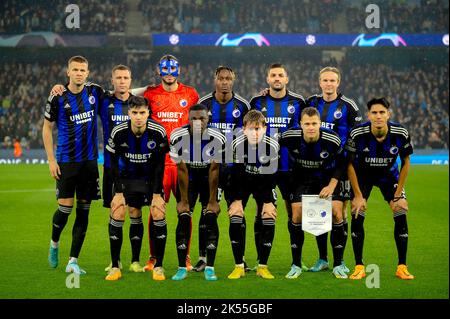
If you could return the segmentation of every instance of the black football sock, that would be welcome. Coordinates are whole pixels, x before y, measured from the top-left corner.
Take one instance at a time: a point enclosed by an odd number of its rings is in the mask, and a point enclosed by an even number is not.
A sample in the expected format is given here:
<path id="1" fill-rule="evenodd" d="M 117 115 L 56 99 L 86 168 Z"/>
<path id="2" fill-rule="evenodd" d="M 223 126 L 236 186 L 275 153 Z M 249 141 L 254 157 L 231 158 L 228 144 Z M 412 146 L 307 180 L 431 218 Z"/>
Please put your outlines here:
<path id="1" fill-rule="evenodd" d="M 272 246 L 275 230 L 275 220 L 272 218 L 263 218 L 262 221 L 262 231 L 259 246 L 259 264 L 263 265 L 267 265 L 268 260 Z"/>
<path id="2" fill-rule="evenodd" d="M 333 223 L 330 238 L 331 243 L 333 251 L 333 267 L 335 267 L 341 265 L 343 257 L 343 251 L 344 229 L 343 222 L 336 224 Z"/>
<path id="3" fill-rule="evenodd" d="M 352 215 L 351 230 L 352 242 L 355 259 L 355 265 L 363 265 L 363 252 L 364 238 L 365 236 L 363 224 L 364 224 L 365 214 L 364 212 L 359 212 L 357 219 L 353 213 Z"/>
<path id="4" fill-rule="evenodd" d="M 155 228 L 151 214 L 150 215 L 148 221 L 148 231 L 149 249 L 149 257 L 154 257 L 155 255 Z"/>
<path id="5" fill-rule="evenodd" d="M 242 232 L 243 226 L 243 217 L 237 216 L 231 216 L 230 219 L 229 234 L 232 247 L 233 255 L 235 260 L 235 264 L 243 264 L 243 230 Z"/>
<path id="6" fill-rule="evenodd" d="M 163 219 L 157 220 L 153 219 L 154 231 L 155 254 L 156 262 L 154 266 L 155 267 L 162 267 L 166 244 L 167 236 L 167 225 L 166 220 L 164 217 Z"/>
<path id="7" fill-rule="evenodd" d="M 344 235 L 343 242 L 343 246 L 344 252 L 346 247 L 348 236 L 348 223 L 346 219 L 343 222 L 343 227 L 344 231 L 343 235 Z"/>
<path id="8" fill-rule="evenodd" d="M 291 221 L 289 226 L 290 232 L 289 230 L 290 236 L 291 247 L 292 259 L 293 259 L 292 264 L 301 267 L 302 248 L 304 241 L 304 232 L 302 229 L 302 223 L 294 223 Z"/>
<path id="9" fill-rule="evenodd" d="M 73 208 L 73 206 L 67 206 L 59 204 L 57 209 L 53 216 L 52 225 L 52 241 L 55 242 L 59 242 L 61 233 L 66 225 L 70 214 Z"/>
<path id="10" fill-rule="evenodd" d="M 189 231 L 189 225 L 191 221 L 191 217 L 189 212 L 186 212 L 178 214 L 178 222 L 176 230 L 176 239 L 177 251 L 179 267 L 186 267 L 186 261 L 188 241 Z"/>
<path id="11" fill-rule="evenodd" d="M 109 231 L 110 245 L 110 250 L 112 263 L 112 267 L 119 267 L 120 253 L 123 240 L 123 228 L 124 220 L 116 220 L 110 217 L 109 225 L 108 229 Z"/>
<path id="12" fill-rule="evenodd" d="M 199 257 L 205 257 L 206 255 L 206 248 L 207 226 L 205 218 L 205 212 L 206 211 L 202 210 L 199 222 L 198 237 L 199 235 Z"/>
<path id="13" fill-rule="evenodd" d="M 144 228 L 142 220 L 142 216 L 134 218 L 130 216 L 129 240 L 130 238 L 130 240 L 132 252 L 132 262 L 139 262 L 140 258 L 140 253 L 141 251 Z"/>
<path id="14" fill-rule="evenodd" d="M 214 265 L 217 249 L 219 237 L 219 230 L 217 220 L 217 214 L 211 212 L 205 213 L 205 220 L 207 228 L 206 249 L 207 262 L 207 266 L 213 267 Z"/>
<path id="15" fill-rule="evenodd" d="M 260 260 L 261 250 L 261 244 L 263 229 L 263 221 L 261 216 L 262 215 L 258 213 L 255 218 L 254 225 L 254 233 L 255 245 L 257 254 L 257 258 L 258 262 Z"/>
<path id="16" fill-rule="evenodd" d="M 407 217 L 405 209 L 394 213 L 394 220 L 395 224 L 394 229 L 394 236 L 398 253 L 398 264 L 406 264 L 406 260 L 408 240 L 408 234 Z"/>
<path id="17" fill-rule="evenodd" d="M 77 202 L 76 213 L 76 218 L 73 226 L 72 233 L 72 243 L 71 248 L 70 257 L 78 258 L 80 252 L 85 238 L 88 225 L 88 219 L 89 215 L 90 203 Z"/>
<path id="18" fill-rule="evenodd" d="M 244 260 L 246 244 L 246 220 L 245 216 L 243 217 L 242 218 L 241 230 L 242 234 L 242 256 L 243 260 Z"/>
<path id="19" fill-rule="evenodd" d="M 317 236 L 316 237 L 317 246 L 319 251 L 319 258 L 323 260 L 328 261 L 327 256 L 327 251 L 328 237 L 328 233 L 324 233 L 324 234 Z"/>

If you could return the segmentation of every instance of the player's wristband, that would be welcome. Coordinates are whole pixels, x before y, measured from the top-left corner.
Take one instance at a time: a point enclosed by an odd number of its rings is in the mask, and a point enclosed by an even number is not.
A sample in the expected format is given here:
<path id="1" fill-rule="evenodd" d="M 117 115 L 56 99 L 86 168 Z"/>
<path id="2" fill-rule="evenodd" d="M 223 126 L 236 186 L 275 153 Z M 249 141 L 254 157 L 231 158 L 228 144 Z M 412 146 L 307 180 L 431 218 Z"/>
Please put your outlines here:
<path id="1" fill-rule="evenodd" d="M 403 196 L 397 196 L 399 197 L 394 197 L 392 201 L 395 202 L 396 202 L 403 198 Z"/>

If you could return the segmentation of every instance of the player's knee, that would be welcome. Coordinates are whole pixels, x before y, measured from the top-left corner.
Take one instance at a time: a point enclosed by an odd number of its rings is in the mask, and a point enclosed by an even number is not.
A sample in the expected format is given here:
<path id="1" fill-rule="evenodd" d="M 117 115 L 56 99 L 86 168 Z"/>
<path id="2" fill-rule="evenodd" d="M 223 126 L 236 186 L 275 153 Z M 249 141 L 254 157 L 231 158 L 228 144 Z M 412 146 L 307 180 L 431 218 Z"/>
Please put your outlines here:
<path id="1" fill-rule="evenodd" d="M 391 201 L 390 205 L 393 212 L 404 211 L 406 214 L 408 210 L 408 203 L 406 199 L 402 198 L 394 202 L 395 201 Z"/>
<path id="2" fill-rule="evenodd" d="M 302 221 L 302 207 L 301 203 L 292 203 L 292 221 L 295 223 L 301 223 Z"/>
<path id="3" fill-rule="evenodd" d="M 333 223 L 341 223 L 343 220 L 342 213 L 343 212 L 339 211 L 332 210 L 332 219 Z"/>
<path id="4" fill-rule="evenodd" d="M 130 207 L 129 208 L 129 216 L 132 218 L 138 218 L 142 216 L 142 210 L 140 208 Z"/>
<path id="5" fill-rule="evenodd" d="M 272 219 L 276 220 L 277 216 L 277 211 L 276 209 L 272 212 L 262 212 L 262 219 Z"/>
<path id="6" fill-rule="evenodd" d="M 74 198 L 60 198 L 58 199 L 58 203 L 59 205 L 68 206 L 74 206 Z"/>
<path id="7" fill-rule="evenodd" d="M 230 217 L 236 216 L 239 217 L 243 217 L 244 215 L 243 211 L 236 211 L 232 212 L 228 215 L 230 215 Z"/>
<path id="8" fill-rule="evenodd" d="M 116 220 L 121 220 L 122 222 L 125 218 L 125 208 L 123 207 L 121 207 L 115 210 L 115 211 L 111 213 L 111 217 Z"/>
<path id="9" fill-rule="evenodd" d="M 158 209 L 152 209 L 151 214 L 151 215 L 154 220 L 160 220 L 165 218 L 165 211 L 162 211 Z"/>

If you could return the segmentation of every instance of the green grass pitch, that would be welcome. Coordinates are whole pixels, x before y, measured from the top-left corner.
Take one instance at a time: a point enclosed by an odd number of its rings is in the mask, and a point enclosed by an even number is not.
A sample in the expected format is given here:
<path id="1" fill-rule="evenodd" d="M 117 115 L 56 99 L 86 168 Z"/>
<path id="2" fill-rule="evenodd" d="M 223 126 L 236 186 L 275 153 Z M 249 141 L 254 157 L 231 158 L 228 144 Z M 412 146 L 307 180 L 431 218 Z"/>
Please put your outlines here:
<path id="1" fill-rule="evenodd" d="M 70 248 L 71 234 L 75 211 L 71 216 L 61 238 L 60 263 L 57 269 L 50 269 L 46 260 L 51 230 L 51 219 L 56 207 L 53 182 L 49 175 L 47 165 L 0 165 L 0 263 L 1 267 L 0 286 L 0 298 L 153 298 L 231 298 L 235 299 L 256 298 L 282 299 L 313 298 L 400 298 L 429 298 L 438 299 L 449 298 L 449 171 L 448 166 L 413 166 L 409 175 L 406 189 L 410 210 L 408 219 L 409 229 L 408 265 L 410 270 L 417 278 L 412 281 L 401 281 L 394 276 L 397 256 L 393 236 L 393 218 L 378 189 L 374 189 L 369 202 L 365 223 L 366 237 L 364 251 L 365 264 L 378 264 L 380 271 L 380 288 L 366 288 L 365 281 L 339 280 L 334 278 L 330 271 L 318 273 L 303 273 L 296 281 L 283 278 L 290 268 L 291 257 L 285 210 L 280 204 L 273 249 L 269 261 L 269 267 L 276 278 L 272 280 L 263 280 L 250 271 L 245 278 L 231 281 L 226 278 L 234 266 L 228 234 L 228 220 L 224 203 L 219 217 L 220 239 L 216 262 L 217 282 L 205 282 L 202 273 L 190 273 L 187 279 L 181 282 L 173 282 L 169 277 L 175 273 L 177 266 L 175 243 L 176 212 L 173 198 L 168 206 L 167 216 L 169 233 L 164 264 L 168 280 L 161 282 L 152 281 L 149 273 L 129 273 L 127 267 L 130 261 L 130 246 L 128 238 L 128 219 L 124 227 L 124 242 L 122 250 L 122 260 L 125 266 L 122 279 L 117 282 L 104 281 L 104 268 L 109 262 L 109 241 L 107 232 L 108 212 L 101 207 L 101 201 L 93 202 L 87 236 L 78 262 L 88 273 L 80 278 L 80 289 L 67 289 L 65 269 Z M 248 228 L 247 237 L 246 259 L 252 267 L 256 258 L 253 235 L 254 206 L 253 201 L 246 210 Z M 306 235 L 303 256 L 306 263 L 311 266 L 318 254 L 313 236 Z M 194 231 L 191 252 L 193 263 L 197 258 L 197 228 L 199 215 L 198 206 L 193 218 Z M 345 259 L 350 268 L 355 267 L 350 237 L 345 254 Z M 145 238 L 141 255 L 141 263 L 147 259 L 148 243 Z M 148 209 L 144 209 L 144 220 L 148 219 Z M 332 261 L 331 246 L 328 247 L 329 256 Z"/>

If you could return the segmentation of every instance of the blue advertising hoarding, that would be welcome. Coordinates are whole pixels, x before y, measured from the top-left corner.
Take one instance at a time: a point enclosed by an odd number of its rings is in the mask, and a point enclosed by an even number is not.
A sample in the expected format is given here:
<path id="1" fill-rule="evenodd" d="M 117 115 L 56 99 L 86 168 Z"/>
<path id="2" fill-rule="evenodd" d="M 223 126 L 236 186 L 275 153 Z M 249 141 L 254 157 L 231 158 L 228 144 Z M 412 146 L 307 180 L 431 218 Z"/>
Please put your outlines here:
<path id="1" fill-rule="evenodd" d="M 249 46 L 257 46 L 261 47 L 270 46 L 312 46 L 367 47 L 390 46 L 396 47 L 427 46 L 448 47 L 448 34 L 399 34 L 393 33 L 371 34 L 269 34 L 255 33 L 233 34 L 226 33 L 222 34 L 154 34 L 152 37 L 154 46 L 219 46 L 226 47 Z"/>

